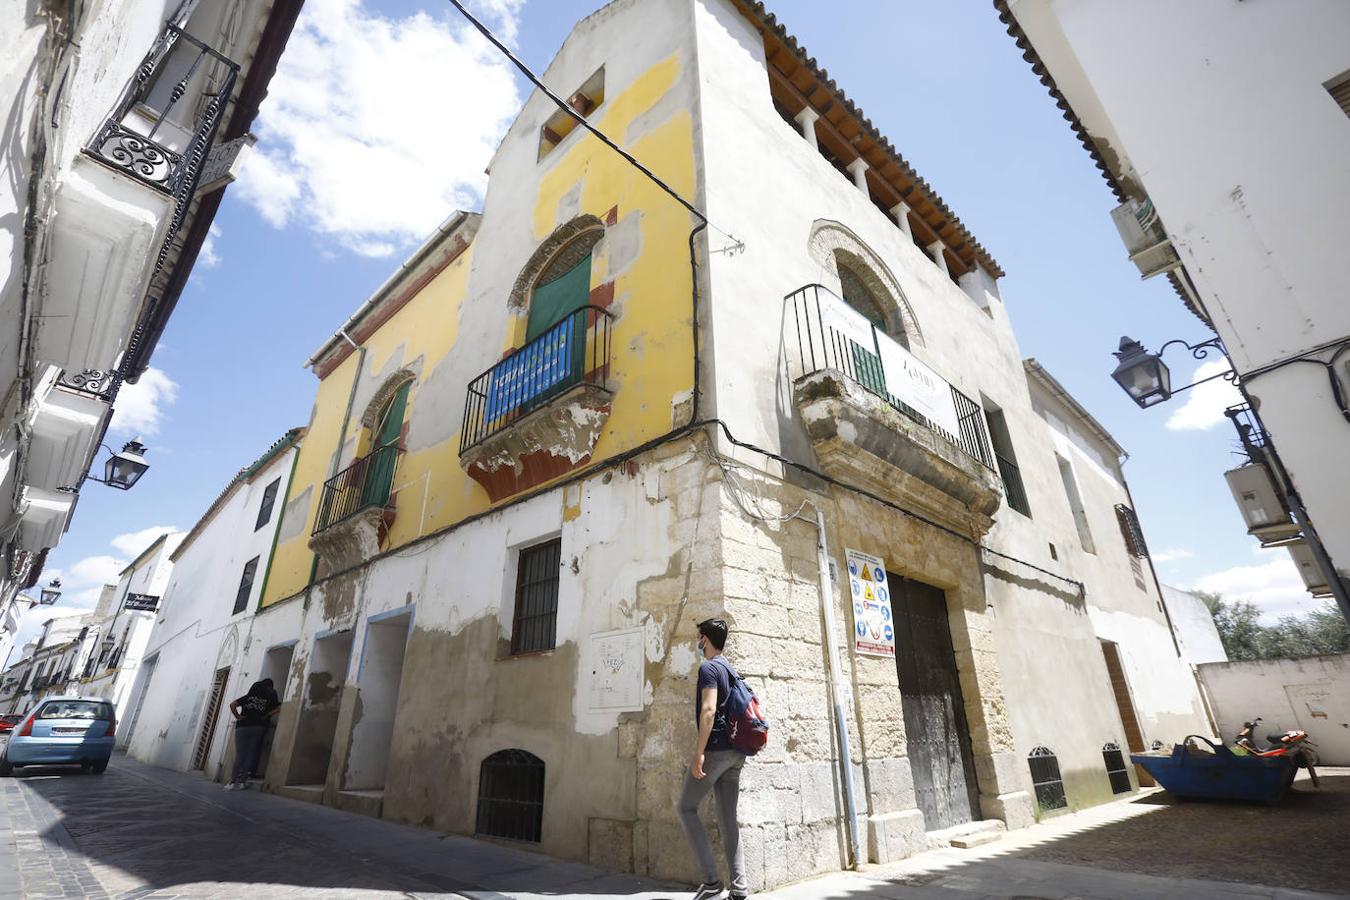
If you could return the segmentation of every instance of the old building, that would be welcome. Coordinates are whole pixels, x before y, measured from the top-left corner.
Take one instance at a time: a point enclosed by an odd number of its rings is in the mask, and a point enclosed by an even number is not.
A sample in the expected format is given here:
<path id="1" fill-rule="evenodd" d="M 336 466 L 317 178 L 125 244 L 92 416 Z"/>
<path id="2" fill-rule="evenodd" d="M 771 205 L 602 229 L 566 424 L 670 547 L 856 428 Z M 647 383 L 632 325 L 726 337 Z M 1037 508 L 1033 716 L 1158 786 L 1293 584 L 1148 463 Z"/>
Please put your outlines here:
<path id="1" fill-rule="evenodd" d="M 143 376 L 197 257 L 242 151 L 251 145 L 250 127 L 300 8 L 300 0 L 136 0 L 116 3 L 7 3 L 0 12 L 5 48 L 0 73 L 0 114 L 6 124 L 0 166 L 6 173 L 0 193 L 0 306 L 0 399 L 0 615 L 16 592 L 37 583 L 49 549 L 60 541 L 88 477 L 126 489 L 143 468 L 144 447 L 132 441 L 111 458 L 98 459 L 120 386 Z"/>
<path id="2" fill-rule="evenodd" d="M 693 874 L 674 806 L 692 744 L 695 622 L 719 614 L 733 625 L 729 653 L 770 709 L 773 739 L 746 771 L 740 815 L 752 885 L 774 884 L 862 861 L 890 861 L 928 847 L 945 829 L 1022 827 L 1038 815 L 1099 802 L 1135 786 L 1122 752 L 1206 729 L 1196 685 L 1174 642 L 1113 440 L 1040 365 L 1022 360 L 999 289 L 1000 265 L 771 15 L 744 0 L 617 0 L 578 24 L 542 77 L 566 102 L 535 92 L 496 150 L 482 213 L 456 213 L 308 359 L 318 381 L 316 402 L 290 478 L 274 549 L 239 663 L 240 683 L 276 672 L 285 698 L 267 766 L 268 787 L 289 796 L 450 831 L 532 842 L 548 853 L 666 877 Z"/>
<path id="3" fill-rule="evenodd" d="M 294 429 L 275 442 L 259 459 L 239 471 L 169 557 L 173 566 L 130 701 L 131 717 L 121 735 L 130 755 L 150 763 L 184 771 L 203 771 L 215 777 L 230 750 L 228 702 L 246 691 L 250 683 L 239 669 L 249 638 L 251 619 L 258 603 L 281 520 L 280 512 L 302 430 Z M 277 671 L 266 671 L 257 677 L 272 677 L 283 690 L 287 663 Z"/>
<path id="4" fill-rule="evenodd" d="M 0 688 L 0 713 L 25 713 L 47 696 L 60 696 L 71 691 L 73 683 L 79 679 L 81 656 L 94 616 L 89 614 L 52 618 L 44 622 L 31 647 L 26 647 L 24 658 L 7 672 Z"/>
<path id="5" fill-rule="evenodd" d="M 1072 3 L 1061 0 L 995 0 L 999 14 L 1093 158 L 1120 206 L 1111 213 L 1131 257 L 1145 278 L 1165 273 L 1180 299 L 1200 320 L 1193 335 L 1145 335 L 1135 353 L 1122 341 L 1121 356 L 1140 360 L 1160 354 L 1170 337 L 1194 346 L 1211 339 L 1210 353 L 1228 358 L 1246 403 L 1229 410 L 1248 459 L 1226 475 L 1250 533 L 1266 546 L 1287 547 L 1313 596 L 1334 596 L 1350 617 L 1350 481 L 1343 476 L 1350 445 L 1350 306 L 1345 299 L 1340 254 L 1350 237 L 1350 206 L 1328 199 L 1350 196 L 1350 6 L 1331 0 L 1294 4 L 1235 4 L 1214 0 L 1179 4 L 1156 0 L 1133 4 L 1127 16 L 1109 4 Z M 1140 404 L 1167 399 L 1166 384 Z"/>

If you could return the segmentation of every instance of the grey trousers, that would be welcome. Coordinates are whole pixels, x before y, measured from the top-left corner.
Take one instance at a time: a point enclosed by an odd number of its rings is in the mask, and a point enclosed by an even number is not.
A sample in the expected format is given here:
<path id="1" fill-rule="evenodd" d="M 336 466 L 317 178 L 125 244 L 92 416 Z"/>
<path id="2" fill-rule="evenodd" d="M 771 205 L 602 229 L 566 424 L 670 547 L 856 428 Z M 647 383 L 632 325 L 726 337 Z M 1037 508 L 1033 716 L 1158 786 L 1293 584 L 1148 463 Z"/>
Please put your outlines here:
<path id="1" fill-rule="evenodd" d="M 733 893 L 744 894 L 747 888 L 737 815 L 740 775 L 746 756 L 731 750 L 706 752 L 704 762 L 705 777 L 698 781 L 687 768 L 679 806 L 679 816 L 690 845 L 704 874 L 705 883 L 719 882 L 717 868 L 706 831 L 699 817 L 698 807 L 709 793 L 715 793 L 719 824 L 731 877 L 728 887 Z"/>
<path id="2" fill-rule="evenodd" d="M 265 725 L 235 725 L 235 753 L 232 782 L 241 783 L 254 774 L 260 761 L 262 747 L 267 729 Z"/>

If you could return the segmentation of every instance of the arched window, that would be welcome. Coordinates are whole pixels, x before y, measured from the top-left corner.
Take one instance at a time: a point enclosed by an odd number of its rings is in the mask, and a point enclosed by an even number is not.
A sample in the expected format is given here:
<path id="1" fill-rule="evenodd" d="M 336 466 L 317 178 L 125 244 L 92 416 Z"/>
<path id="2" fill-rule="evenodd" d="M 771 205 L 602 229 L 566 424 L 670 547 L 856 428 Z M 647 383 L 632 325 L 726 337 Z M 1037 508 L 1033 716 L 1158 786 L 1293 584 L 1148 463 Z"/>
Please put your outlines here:
<path id="1" fill-rule="evenodd" d="M 584 232 L 568 243 L 548 260 L 530 290 L 526 335 L 527 342 L 539 336 L 589 302 L 592 251 L 603 235 L 603 230 L 593 229 Z"/>
<path id="2" fill-rule="evenodd" d="M 529 752 L 519 749 L 506 749 L 494 753 L 483 760 L 480 772 L 476 833 L 483 835 L 537 843 L 541 841 L 545 766 L 543 761 Z"/>
<path id="3" fill-rule="evenodd" d="M 372 506 L 388 506 L 412 381 L 406 380 L 392 390 L 391 395 L 379 407 L 374 419 L 368 424 L 365 438 L 368 448 L 365 457 L 367 468 L 362 483 L 361 509 Z"/>
<path id="4" fill-rule="evenodd" d="M 1067 807 L 1067 799 L 1059 765 L 1056 756 L 1052 750 L 1043 746 L 1038 746 L 1031 751 L 1028 758 L 1035 796 L 1038 807 L 1041 811 L 1048 811 Z"/>
<path id="5" fill-rule="evenodd" d="M 858 274 L 840 259 L 838 269 L 844 301 L 852 308 L 861 314 L 882 331 L 886 331 L 886 319 L 883 307 Z"/>

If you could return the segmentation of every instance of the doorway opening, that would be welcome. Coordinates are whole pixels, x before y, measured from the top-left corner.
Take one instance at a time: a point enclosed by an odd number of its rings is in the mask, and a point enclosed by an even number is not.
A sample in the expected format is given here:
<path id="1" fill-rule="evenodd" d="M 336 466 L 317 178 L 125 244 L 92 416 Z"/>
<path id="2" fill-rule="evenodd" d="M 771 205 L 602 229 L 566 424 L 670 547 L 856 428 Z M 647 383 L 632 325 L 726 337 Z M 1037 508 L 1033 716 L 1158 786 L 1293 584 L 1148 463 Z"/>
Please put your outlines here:
<path id="1" fill-rule="evenodd" d="M 272 680 L 280 702 L 285 702 L 290 680 L 289 675 L 294 655 L 294 642 L 286 645 L 269 648 L 264 655 L 258 678 Z M 265 779 L 268 763 L 270 759 L 275 731 L 275 717 L 273 717 L 273 727 L 269 727 L 265 733 L 263 746 L 255 777 L 259 779 Z"/>
<path id="2" fill-rule="evenodd" d="M 404 662 L 404 657 L 411 620 L 411 610 L 399 610 L 394 614 L 370 620 L 361 659 L 358 677 L 359 716 L 353 727 L 350 749 L 344 781 L 344 791 L 382 791 L 385 786 Z"/>
<path id="3" fill-rule="evenodd" d="M 352 635 L 349 630 L 316 638 L 308 666 L 294 746 L 286 781 L 288 785 L 306 786 L 321 785 L 326 782 L 336 734 L 343 687 L 346 679 L 352 646 Z"/>
<path id="4" fill-rule="evenodd" d="M 1127 746 L 1131 753 L 1141 753 L 1147 750 L 1133 702 L 1130 687 L 1125 674 L 1117 643 L 1099 639 L 1110 680 L 1110 685 L 1118 710 Z M 1154 786 L 1156 782 L 1152 778 L 1142 767 L 1135 766 L 1140 787 Z"/>
<path id="5" fill-rule="evenodd" d="M 971 742 L 953 646 L 948 608 L 943 590 L 887 572 L 887 580 L 896 627 L 896 662 L 908 751 L 917 803 L 924 816 L 926 830 L 933 831 L 973 821 L 979 813 L 978 793 Z"/>
<path id="6" fill-rule="evenodd" d="M 231 669 L 224 667 L 215 672 L 192 761 L 192 770 L 205 770 L 213 741 L 225 690 Z"/>

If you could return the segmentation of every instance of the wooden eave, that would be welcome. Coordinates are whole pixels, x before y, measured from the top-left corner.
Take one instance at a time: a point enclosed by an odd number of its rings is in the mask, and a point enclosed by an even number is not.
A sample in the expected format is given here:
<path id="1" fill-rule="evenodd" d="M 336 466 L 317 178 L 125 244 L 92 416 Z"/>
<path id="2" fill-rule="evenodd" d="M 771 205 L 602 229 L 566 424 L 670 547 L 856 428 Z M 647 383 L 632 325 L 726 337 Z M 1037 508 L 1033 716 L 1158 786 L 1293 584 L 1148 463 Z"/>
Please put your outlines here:
<path id="1" fill-rule="evenodd" d="M 758 26 L 763 36 L 771 91 L 775 100 L 794 115 L 809 106 L 818 114 L 818 138 L 820 145 L 846 165 L 860 158 L 868 165 L 867 181 L 875 198 L 888 209 L 903 201 L 910 207 L 915 239 L 926 246 L 940 239 L 947 251 L 948 266 L 955 276 L 979 266 L 996 279 L 1005 274 L 1000 265 L 973 237 L 932 188 L 918 174 L 807 53 L 759 0 L 733 0 L 738 9 Z"/>

